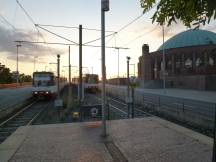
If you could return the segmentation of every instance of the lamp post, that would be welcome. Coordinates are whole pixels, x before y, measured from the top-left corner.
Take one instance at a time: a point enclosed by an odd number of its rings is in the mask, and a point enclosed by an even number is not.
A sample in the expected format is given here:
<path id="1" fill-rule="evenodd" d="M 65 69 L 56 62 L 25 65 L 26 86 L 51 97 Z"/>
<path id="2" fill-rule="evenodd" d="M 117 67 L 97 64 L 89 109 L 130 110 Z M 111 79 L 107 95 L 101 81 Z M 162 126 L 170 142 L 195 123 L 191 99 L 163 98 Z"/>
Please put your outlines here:
<path id="1" fill-rule="evenodd" d="M 46 64 L 45 69 L 45 73 L 46 71 L 47 66 L 48 67 Z"/>
<path id="2" fill-rule="evenodd" d="M 109 0 L 101 0 L 101 58 L 102 74 L 102 136 L 105 137 L 107 135 L 106 130 L 106 110 L 105 112 L 106 104 L 106 96 L 105 87 L 106 77 L 106 73 L 105 56 L 105 12 L 108 11 L 109 11 Z"/>
<path id="3" fill-rule="evenodd" d="M 91 67 L 92 71 L 92 75 L 93 73 L 93 67 Z"/>
<path id="4" fill-rule="evenodd" d="M 115 47 L 117 48 L 114 48 L 118 50 L 118 80 L 119 78 L 119 48 Z"/>
<path id="5" fill-rule="evenodd" d="M 60 89 L 59 85 L 60 81 L 60 56 L 58 53 L 57 58 L 57 70 L 58 82 L 57 87 L 58 85 L 58 100 L 60 97 Z"/>
<path id="6" fill-rule="evenodd" d="M 19 74 L 18 63 L 18 59 L 19 47 L 21 47 L 21 45 L 20 44 L 16 45 L 17 47 L 17 65 L 16 66 L 17 76 L 16 80 L 17 78 L 17 88 L 18 86 L 19 78 Z"/>
<path id="7" fill-rule="evenodd" d="M 39 58 L 36 56 L 34 56 L 34 68 L 33 72 L 35 72 L 35 70 L 36 58 Z"/>
<path id="8" fill-rule="evenodd" d="M 128 56 L 126 57 L 127 61 L 127 98 L 128 102 L 127 100 L 128 114 L 128 118 L 130 117 L 129 113 L 130 115 L 130 100 L 129 102 L 130 98 L 129 85 L 130 84 L 129 73 L 129 62 L 131 58 Z"/>
<path id="9" fill-rule="evenodd" d="M 129 64 L 133 66 L 134 66 L 134 78 L 135 76 L 135 64 Z"/>

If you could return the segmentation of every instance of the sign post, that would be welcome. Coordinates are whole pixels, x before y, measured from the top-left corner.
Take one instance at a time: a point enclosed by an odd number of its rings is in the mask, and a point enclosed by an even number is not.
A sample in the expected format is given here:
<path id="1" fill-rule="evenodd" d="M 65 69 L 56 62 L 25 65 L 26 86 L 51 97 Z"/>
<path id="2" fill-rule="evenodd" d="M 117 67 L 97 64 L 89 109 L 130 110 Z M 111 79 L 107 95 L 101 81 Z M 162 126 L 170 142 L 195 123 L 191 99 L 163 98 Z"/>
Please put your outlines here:
<path id="1" fill-rule="evenodd" d="M 106 77 L 106 73 L 105 56 L 105 12 L 108 11 L 109 11 L 109 0 L 101 0 L 101 58 L 102 74 L 102 136 L 105 137 L 107 135 L 106 130 L 106 110 L 105 112 L 106 104 L 106 96 L 105 87 Z"/>

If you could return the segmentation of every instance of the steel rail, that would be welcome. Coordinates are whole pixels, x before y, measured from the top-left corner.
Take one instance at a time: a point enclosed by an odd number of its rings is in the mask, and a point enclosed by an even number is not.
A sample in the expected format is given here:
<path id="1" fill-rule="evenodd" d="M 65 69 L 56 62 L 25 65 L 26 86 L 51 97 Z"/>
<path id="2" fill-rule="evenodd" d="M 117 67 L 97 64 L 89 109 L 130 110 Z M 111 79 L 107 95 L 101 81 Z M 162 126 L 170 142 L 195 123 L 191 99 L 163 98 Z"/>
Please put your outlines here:
<path id="1" fill-rule="evenodd" d="M 0 126 L 1 127 L 13 119 L 26 110 L 36 103 L 38 102 L 36 101 L 34 101 L 34 102 L 26 106 L 21 110 L 6 120 L 1 123 Z"/>

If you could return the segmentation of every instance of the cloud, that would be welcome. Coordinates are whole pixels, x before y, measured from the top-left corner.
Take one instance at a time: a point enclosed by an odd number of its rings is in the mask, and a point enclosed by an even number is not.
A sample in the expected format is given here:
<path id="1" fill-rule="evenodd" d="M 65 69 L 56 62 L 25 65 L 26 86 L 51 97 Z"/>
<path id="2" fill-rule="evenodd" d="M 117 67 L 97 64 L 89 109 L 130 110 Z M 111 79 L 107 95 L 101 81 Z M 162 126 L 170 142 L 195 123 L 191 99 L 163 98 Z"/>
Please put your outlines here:
<path id="1" fill-rule="evenodd" d="M 37 32 L 27 31 L 22 31 L 20 30 L 15 32 L 7 29 L 1 26 L 0 27 L 0 53 L 3 52 L 7 54 L 8 56 L 7 58 L 12 60 L 16 60 L 16 56 L 17 52 L 16 53 L 17 48 L 16 47 L 17 43 L 13 41 L 19 40 L 32 41 L 37 41 L 38 39 L 38 34 Z M 47 47 L 42 45 L 30 44 L 22 44 L 21 48 L 20 46 L 19 49 L 19 61 L 24 62 L 31 62 L 33 61 L 35 56 L 40 57 L 44 57 L 52 55 L 63 52 L 56 48 Z"/>

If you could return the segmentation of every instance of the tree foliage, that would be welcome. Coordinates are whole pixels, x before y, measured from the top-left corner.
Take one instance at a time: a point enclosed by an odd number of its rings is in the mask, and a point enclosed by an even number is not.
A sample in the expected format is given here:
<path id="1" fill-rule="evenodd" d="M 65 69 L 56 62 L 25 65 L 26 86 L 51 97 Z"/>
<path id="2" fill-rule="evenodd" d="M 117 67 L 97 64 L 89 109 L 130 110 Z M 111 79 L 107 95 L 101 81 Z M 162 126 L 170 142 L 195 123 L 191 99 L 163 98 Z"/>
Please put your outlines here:
<path id="1" fill-rule="evenodd" d="M 22 73 L 22 74 L 19 75 L 19 82 L 23 83 L 24 82 L 31 82 L 32 81 L 32 77 L 30 75 L 26 75 Z"/>
<path id="2" fill-rule="evenodd" d="M 190 27 L 192 26 L 190 25 L 196 25 L 194 26 L 199 28 L 200 24 L 206 25 L 205 24 L 210 22 L 212 19 L 216 19 L 216 0 L 160 0 L 157 4 L 156 0 L 140 0 L 141 6 L 144 10 L 142 11 L 145 13 L 151 9 L 154 5 L 158 5 L 155 13 L 153 14 L 152 19 L 153 22 L 157 22 L 161 25 L 166 24 L 170 26 L 172 22 L 176 22 L 176 20 L 178 20 L 182 21 L 185 26 Z"/>
<path id="3" fill-rule="evenodd" d="M 5 83 L 12 83 L 13 79 L 12 78 L 12 74 L 11 76 L 10 69 L 9 68 L 5 68 L 2 66 L 0 66 L 0 84 Z"/>
<path id="4" fill-rule="evenodd" d="M 4 66 L 6 65 L 1 65 L 1 62 L 0 65 L 0 84 L 6 84 L 14 82 L 16 82 L 16 76 L 13 76 L 13 73 L 10 73 L 10 69 L 6 67 Z M 19 81 L 20 83 L 25 82 L 30 82 L 32 81 L 32 77 L 30 75 L 20 74 L 19 77 Z"/>

